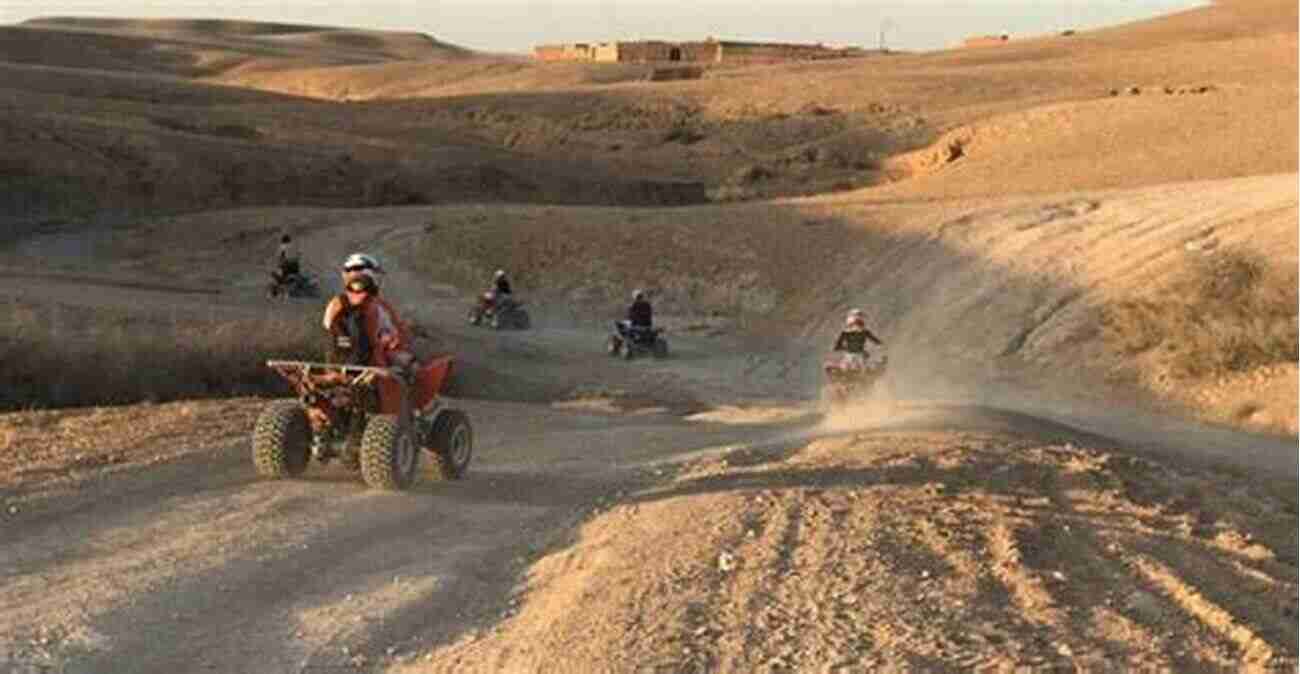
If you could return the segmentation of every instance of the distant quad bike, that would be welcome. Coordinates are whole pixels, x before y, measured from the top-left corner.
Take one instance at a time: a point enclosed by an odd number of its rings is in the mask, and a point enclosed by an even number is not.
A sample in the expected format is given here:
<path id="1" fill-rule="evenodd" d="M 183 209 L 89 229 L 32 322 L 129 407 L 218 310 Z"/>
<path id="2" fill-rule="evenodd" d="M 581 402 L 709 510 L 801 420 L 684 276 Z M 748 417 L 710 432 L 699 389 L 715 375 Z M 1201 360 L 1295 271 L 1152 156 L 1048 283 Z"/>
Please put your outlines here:
<path id="1" fill-rule="evenodd" d="M 292 273 L 282 276 L 277 272 L 273 271 L 267 287 L 267 295 L 269 299 L 312 298 L 318 298 L 322 295 L 320 289 L 315 279 L 305 273 Z"/>
<path id="2" fill-rule="evenodd" d="M 487 291 L 480 296 L 478 301 L 469 311 L 468 318 L 470 325 L 485 325 L 494 329 L 514 328 L 523 330 L 531 327 L 531 321 L 527 310 L 522 307 L 523 303 L 508 296 L 498 299 L 497 293 L 493 291 Z"/>
<path id="3" fill-rule="evenodd" d="M 627 360 L 644 355 L 651 355 L 656 358 L 663 358 L 668 356 L 668 345 L 661 328 L 649 328 L 632 326 L 628 321 L 616 321 L 615 326 L 615 332 L 608 337 L 607 344 L 607 353 L 613 357 L 621 357 Z"/>
<path id="4" fill-rule="evenodd" d="M 887 367 L 887 357 L 882 354 L 877 358 L 869 358 L 857 353 L 835 352 L 826 357 L 823 362 L 823 372 L 825 376 L 824 397 L 833 404 L 842 404 L 852 400 L 865 398 L 883 377 Z"/>
<path id="5" fill-rule="evenodd" d="M 468 470 L 473 450 L 473 431 L 465 412 L 446 406 L 438 395 L 451 370 L 452 359 L 444 356 L 418 369 L 410 383 L 388 368 L 293 361 L 268 361 L 267 365 L 291 383 L 298 395 L 298 400 L 273 402 L 259 415 L 252 437 L 252 458 L 259 476 L 276 479 L 301 476 L 312 459 L 323 465 L 336 458 L 359 473 L 367 485 L 373 488 L 395 491 L 408 489 L 418 478 L 422 454 L 430 456 L 436 477 L 449 481 L 462 478 Z M 385 377 L 399 383 L 402 397 L 401 414 L 378 414 L 378 382 Z"/>

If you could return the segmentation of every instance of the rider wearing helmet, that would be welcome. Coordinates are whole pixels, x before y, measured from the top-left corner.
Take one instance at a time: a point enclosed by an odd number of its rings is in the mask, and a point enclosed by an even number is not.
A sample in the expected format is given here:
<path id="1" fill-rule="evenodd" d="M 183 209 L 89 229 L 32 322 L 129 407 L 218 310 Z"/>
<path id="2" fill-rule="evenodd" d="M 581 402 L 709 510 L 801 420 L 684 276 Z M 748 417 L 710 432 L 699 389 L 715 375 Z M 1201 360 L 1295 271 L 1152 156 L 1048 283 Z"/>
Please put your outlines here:
<path id="1" fill-rule="evenodd" d="M 276 256 L 276 270 L 273 275 L 277 283 L 283 283 L 292 276 L 300 273 L 300 256 L 289 234 L 284 234 L 280 240 Z"/>
<path id="2" fill-rule="evenodd" d="M 845 326 L 839 335 L 832 350 L 855 354 L 866 355 L 866 341 L 869 340 L 879 346 L 883 346 L 883 342 L 866 327 L 864 312 L 860 309 L 851 309 L 846 317 Z"/>
<path id="3" fill-rule="evenodd" d="M 344 291 L 330 301 L 325 310 L 322 324 L 332 337 L 331 359 L 349 364 L 397 368 L 404 377 L 414 374 L 415 357 L 410 350 L 411 339 L 409 327 L 400 319 L 391 305 L 379 295 L 379 276 L 383 271 L 377 260 L 367 254 L 358 253 L 347 257 L 341 271 Z M 387 379 L 379 379 L 380 413 L 393 414 L 400 412 L 401 393 L 397 383 Z"/>
<path id="4" fill-rule="evenodd" d="M 494 273 L 494 288 L 497 295 L 510 296 L 512 293 L 511 285 L 505 270 L 499 269 Z"/>
<path id="5" fill-rule="evenodd" d="M 644 291 L 637 289 L 632 293 L 633 303 L 628 307 L 627 314 L 627 321 L 630 326 L 640 329 L 651 329 L 653 322 L 653 308 L 648 300 Z"/>

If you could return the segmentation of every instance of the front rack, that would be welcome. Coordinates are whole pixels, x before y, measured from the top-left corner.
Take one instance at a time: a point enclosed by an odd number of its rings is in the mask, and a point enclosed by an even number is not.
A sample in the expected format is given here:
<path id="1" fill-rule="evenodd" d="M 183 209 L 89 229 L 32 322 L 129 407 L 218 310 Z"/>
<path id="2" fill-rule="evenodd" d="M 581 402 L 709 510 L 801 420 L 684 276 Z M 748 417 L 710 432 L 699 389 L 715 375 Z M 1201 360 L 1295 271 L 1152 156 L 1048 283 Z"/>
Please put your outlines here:
<path id="1" fill-rule="evenodd" d="M 346 383 L 355 386 L 369 385 L 376 377 L 397 378 L 391 369 L 382 367 L 323 363 L 306 361 L 268 360 L 265 365 L 275 370 L 287 379 L 298 382 L 307 382 L 311 380 L 313 374 L 331 372 L 341 374 L 352 378 Z"/>

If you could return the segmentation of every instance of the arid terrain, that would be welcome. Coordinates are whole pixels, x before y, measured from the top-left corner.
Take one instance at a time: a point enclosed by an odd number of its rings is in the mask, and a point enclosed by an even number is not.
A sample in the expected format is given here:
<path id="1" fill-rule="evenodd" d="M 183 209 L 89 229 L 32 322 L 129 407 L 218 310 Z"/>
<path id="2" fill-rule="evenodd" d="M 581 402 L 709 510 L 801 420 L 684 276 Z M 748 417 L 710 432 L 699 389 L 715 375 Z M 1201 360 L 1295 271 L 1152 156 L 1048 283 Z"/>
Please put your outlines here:
<path id="1" fill-rule="evenodd" d="M 0 512 L 0 672 L 465 672 L 1294 671 L 1297 665 L 1298 228 L 1300 224 L 1297 5 L 1273 0 L 1225 1 L 1124 26 L 929 53 L 883 53 L 830 62 L 709 68 L 700 79 L 657 83 L 643 64 L 551 64 L 471 51 L 429 35 L 248 21 L 43 18 L 0 28 Z M 288 393 L 261 362 L 318 353 L 318 301 L 269 302 L 262 293 L 275 241 L 290 232 L 329 293 L 344 255 L 365 249 L 385 261 L 384 292 L 414 325 L 419 351 L 457 356 L 447 395 L 469 413 L 476 435 L 474 463 L 465 481 L 424 480 L 405 494 L 370 491 L 346 468 L 313 466 L 302 480 L 259 480 L 249 457 L 249 431 L 268 399 Z M 820 400 L 820 363 L 848 308 L 858 306 L 884 341 L 889 373 L 867 399 L 839 407 Z M 670 359 L 623 362 L 603 354 L 604 336 L 634 287 L 650 290 L 673 349 Z M 499 266 L 509 269 L 536 322 L 528 332 L 496 332 L 464 324 L 469 301 Z"/>

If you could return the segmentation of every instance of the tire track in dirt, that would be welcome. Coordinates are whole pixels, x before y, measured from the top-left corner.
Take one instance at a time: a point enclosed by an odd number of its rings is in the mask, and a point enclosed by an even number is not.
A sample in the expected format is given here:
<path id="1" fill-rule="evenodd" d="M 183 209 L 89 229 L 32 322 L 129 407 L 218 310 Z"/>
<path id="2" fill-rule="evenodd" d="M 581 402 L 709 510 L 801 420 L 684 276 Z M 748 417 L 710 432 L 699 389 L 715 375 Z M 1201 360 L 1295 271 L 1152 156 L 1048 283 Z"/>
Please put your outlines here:
<path id="1" fill-rule="evenodd" d="M 1241 601 L 1234 601 L 1234 612 L 1225 611 L 1219 604 L 1208 599 L 1198 586 L 1208 589 L 1210 585 L 1194 571 L 1196 567 L 1190 564 L 1181 564 L 1177 571 L 1147 555 L 1136 555 L 1132 562 L 1135 569 L 1148 583 L 1160 589 L 1172 604 L 1201 623 L 1219 637 L 1236 645 L 1240 661 L 1248 665 L 1267 665 L 1275 655 L 1275 651 L 1244 623 L 1254 617 L 1258 610 Z M 1273 633 L 1280 636 L 1285 632 L 1280 629 L 1272 629 Z M 1189 580 L 1202 582 L 1196 583 L 1186 581 L 1180 576 L 1190 576 Z"/>
<path id="2" fill-rule="evenodd" d="M 888 430 L 816 440 L 800 452 L 756 462 L 747 450 L 699 458 L 671 483 L 635 498 L 585 526 L 602 533 L 597 545 L 588 549 L 584 533 L 563 555 L 572 563 L 586 559 L 585 571 L 623 588 L 623 597 L 584 595 L 581 614 L 545 617 L 551 654 L 563 653 L 569 638 L 588 644 L 579 660 L 557 659 L 538 671 L 601 671 L 609 661 L 614 671 L 685 672 L 879 671 L 893 669 L 948 671 L 1082 668 L 1192 671 L 1295 666 L 1297 631 L 1285 616 L 1295 616 L 1295 568 L 1271 559 L 1270 546 L 1282 547 L 1294 517 L 1272 525 L 1272 488 L 1243 491 L 1254 478 L 1178 468 L 1114 453 L 1102 437 L 1088 443 L 1042 442 L 1021 426 L 1019 430 Z M 497 653 L 496 667 L 511 668 L 510 645 L 530 638 L 516 627 L 544 620 L 530 608 L 572 596 L 574 586 L 562 575 L 546 573 L 533 577 L 517 624 L 505 624 L 469 644 L 454 644 L 429 656 L 437 663 Z M 1197 506 L 1206 513 L 1231 512 L 1237 519 L 1212 531 L 1179 527 L 1194 515 L 1184 497 L 1190 484 L 1203 484 Z M 604 563 L 648 542 L 664 555 L 627 573 Z M 619 633 L 604 647 L 605 615 L 635 615 L 635 633 Z M 1054 435 L 1047 424 L 1035 432 Z M 667 535 L 675 547 L 660 548 Z"/>

